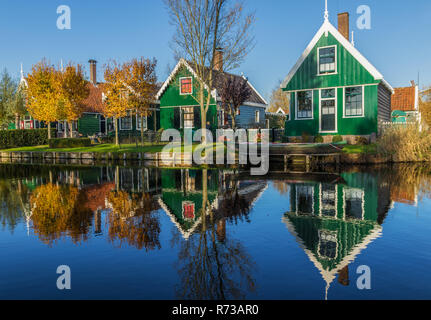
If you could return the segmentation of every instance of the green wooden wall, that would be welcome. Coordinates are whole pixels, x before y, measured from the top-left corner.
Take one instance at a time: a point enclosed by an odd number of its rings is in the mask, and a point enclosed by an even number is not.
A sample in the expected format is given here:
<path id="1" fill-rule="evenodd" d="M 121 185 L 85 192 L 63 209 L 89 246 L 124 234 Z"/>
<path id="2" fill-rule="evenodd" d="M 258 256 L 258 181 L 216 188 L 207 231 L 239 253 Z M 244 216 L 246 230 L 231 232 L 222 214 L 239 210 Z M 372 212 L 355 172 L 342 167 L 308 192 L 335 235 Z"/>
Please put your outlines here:
<path id="1" fill-rule="evenodd" d="M 369 135 L 373 133 L 377 133 L 378 127 L 377 119 L 378 101 L 378 85 L 370 85 L 368 86 L 364 86 L 364 117 L 350 118 L 344 118 L 343 113 L 344 103 L 343 88 L 337 88 L 337 120 L 338 134 L 343 135 Z M 294 120 L 296 116 L 295 111 L 296 113 L 296 96 L 294 92 L 290 93 L 290 113 L 291 119 L 286 122 L 285 130 L 286 136 L 300 136 L 304 133 L 313 136 L 320 134 L 323 135 L 334 135 L 334 133 L 320 133 L 320 111 L 319 90 L 313 90 L 313 119 L 307 120 Z"/>
<path id="2" fill-rule="evenodd" d="M 83 114 L 81 118 L 78 121 L 78 132 L 84 136 L 90 136 L 95 134 L 100 133 L 100 126 L 99 115 L 97 114 Z"/>

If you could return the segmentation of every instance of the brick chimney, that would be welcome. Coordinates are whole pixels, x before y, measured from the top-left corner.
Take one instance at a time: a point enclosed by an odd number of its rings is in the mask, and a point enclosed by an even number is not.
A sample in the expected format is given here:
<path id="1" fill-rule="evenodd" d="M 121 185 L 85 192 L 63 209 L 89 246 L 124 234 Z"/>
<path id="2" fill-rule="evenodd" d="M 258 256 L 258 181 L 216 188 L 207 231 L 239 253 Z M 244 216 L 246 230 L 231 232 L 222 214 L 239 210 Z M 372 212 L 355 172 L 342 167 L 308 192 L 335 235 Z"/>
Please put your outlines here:
<path id="1" fill-rule="evenodd" d="M 349 41 L 350 41 L 349 18 L 349 13 L 347 12 L 342 13 L 338 14 L 338 31 Z"/>
<path id="2" fill-rule="evenodd" d="M 218 48 L 215 50 L 214 59 L 214 70 L 221 71 L 219 72 L 223 72 L 223 50 L 222 48 Z"/>
<path id="3" fill-rule="evenodd" d="M 89 60 L 90 66 L 90 82 L 95 85 L 97 85 L 97 67 L 96 69 L 97 61 L 92 59 L 91 59 Z"/>

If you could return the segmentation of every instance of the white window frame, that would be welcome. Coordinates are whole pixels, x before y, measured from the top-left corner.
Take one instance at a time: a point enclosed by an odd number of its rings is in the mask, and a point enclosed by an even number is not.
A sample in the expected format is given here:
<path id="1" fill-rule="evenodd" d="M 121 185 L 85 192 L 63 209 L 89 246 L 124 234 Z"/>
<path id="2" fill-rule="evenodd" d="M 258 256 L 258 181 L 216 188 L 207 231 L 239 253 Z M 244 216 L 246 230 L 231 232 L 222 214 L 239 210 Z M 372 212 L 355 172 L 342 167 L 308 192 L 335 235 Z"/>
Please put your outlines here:
<path id="1" fill-rule="evenodd" d="M 259 110 L 255 110 L 255 123 L 260 123 L 260 112 Z"/>
<path id="2" fill-rule="evenodd" d="M 317 48 L 317 76 L 322 76 L 333 75 L 338 74 L 338 54 L 337 45 L 331 45 L 329 46 L 321 47 Z M 320 70 L 320 50 L 322 49 L 331 48 L 334 47 L 335 49 L 335 71 L 331 73 L 321 73 Z"/>
<path id="3" fill-rule="evenodd" d="M 193 89 L 193 77 L 180 77 L 179 80 L 179 89 L 180 95 L 192 95 L 194 90 Z M 183 93 L 182 90 L 182 85 L 181 83 L 183 79 L 190 79 L 191 81 L 191 93 Z"/>
<path id="4" fill-rule="evenodd" d="M 333 218 L 337 218 L 338 210 L 338 187 L 337 185 L 333 185 L 335 189 L 335 202 L 333 210 L 334 210 L 334 216 L 331 217 Z M 322 184 L 320 184 L 319 187 L 319 195 L 320 193 L 319 202 L 319 216 L 323 217 L 321 216 L 323 216 L 322 210 L 323 212 L 323 203 L 322 199 L 323 197 L 323 193 Z M 332 216 L 324 216 L 328 218 Z"/>
<path id="5" fill-rule="evenodd" d="M 363 85 L 356 85 L 358 86 L 353 86 L 343 87 L 343 118 L 365 118 L 365 96 L 364 91 L 365 93 L 365 86 Z M 349 88 L 355 88 L 358 87 L 362 87 L 362 115 L 360 116 L 347 116 L 346 113 L 346 89 Z"/>
<path id="6" fill-rule="evenodd" d="M 120 131 L 132 131 L 133 129 L 133 118 L 131 110 L 130 112 L 129 110 L 130 114 L 129 116 L 128 116 L 119 118 L 119 123 Z M 123 128 L 122 122 L 122 118 L 123 119 L 127 118 L 128 117 L 130 118 L 130 128 Z"/>
<path id="7" fill-rule="evenodd" d="M 301 90 L 295 92 L 295 120 L 301 120 L 299 121 L 308 120 L 314 120 L 314 90 Z M 298 93 L 301 92 L 307 92 L 305 91 L 310 91 L 312 92 L 311 101 L 312 101 L 311 106 L 311 112 L 312 114 L 310 118 L 298 118 Z"/>
<path id="8" fill-rule="evenodd" d="M 193 106 L 187 106 L 185 107 L 181 107 L 180 110 L 180 123 L 181 129 L 193 129 L 195 124 L 195 120 L 194 113 L 195 107 Z M 186 121 L 184 117 L 185 114 L 193 114 L 193 122 L 191 128 L 190 126 L 186 126 Z M 191 109 L 194 111 L 192 112 L 185 113 L 185 109 Z M 189 121 L 188 119 L 187 121 Z"/>
<path id="9" fill-rule="evenodd" d="M 362 215 L 361 220 L 364 220 L 365 218 L 365 193 L 364 189 L 356 188 L 347 187 L 343 188 L 343 219 L 346 220 L 346 193 L 347 191 L 351 191 L 360 192 L 362 197 L 361 206 L 362 204 Z"/>
<path id="10" fill-rule="evenodd" d="M 139 119 L 141 119 L 141 116 L 138 112 L 136 115 L 136 130 L 141 130 L 141 127 Z M 146 125 L 144 129 L 144 131 L 148 131 L 148 116 L 143 116 L 143 121 L 144 121 Z"/>
<path id="11" fill-rule="evenodd" d="M 333 87 L 329 87 L 331 88 L 325 88 L 319 89 L 319 133 L 338 133 L 338 89 Z M 327 100 L 335 100 L 335 130 L 333 131 L 323 131 L 322 128 L 322 101 L 326 101 Z M 322 98 L 322 90 L 335 90 L 335 97 L 333 98 Z"/>

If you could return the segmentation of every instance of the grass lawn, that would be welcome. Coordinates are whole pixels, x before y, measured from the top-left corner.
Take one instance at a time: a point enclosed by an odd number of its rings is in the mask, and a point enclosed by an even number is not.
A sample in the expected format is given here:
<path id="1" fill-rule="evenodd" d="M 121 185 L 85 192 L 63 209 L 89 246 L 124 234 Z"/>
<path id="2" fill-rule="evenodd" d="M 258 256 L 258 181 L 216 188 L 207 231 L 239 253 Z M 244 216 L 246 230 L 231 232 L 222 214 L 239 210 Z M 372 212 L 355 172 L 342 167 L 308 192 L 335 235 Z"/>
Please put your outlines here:
<path id="1" fill-rule="evenodd" d="M 116 144 L 102 144 L 88 147 L 68 148 L 64 148 L 52 149 L 47 145 L 42 146 L 24 147 L 1 150 L 0 151 L 5 152 L 67 152 L 84 153 L 88 152 L 101 153 L 136 153 L 140 152 L 145 153 L 155 153 L 162 152 L 164 147 L 166 146 L 165 144 L 161 145 L 152 145 L 136 146 L 136 144 L 126 144 L 119 146 L 114 145 Z M 190 146 L 185 147 L 179 145 L 171 148 L 165 151 L 168 152 L 189 152 L 194 151 L 198 148 L 203 149 L 203 147 L 197 144 Z M 220 148 L 224 148 L 224 144 L 213 144 L 213 150 L 216 150 Z"/>
<path id="2" fill-rule="evenodd" d="M 375 144 L 371 144 L 369 145 L 347 145 L 343 148 L 343 152 L 349 154 L 376 154 L 377 152 L 377 145 Z"/>

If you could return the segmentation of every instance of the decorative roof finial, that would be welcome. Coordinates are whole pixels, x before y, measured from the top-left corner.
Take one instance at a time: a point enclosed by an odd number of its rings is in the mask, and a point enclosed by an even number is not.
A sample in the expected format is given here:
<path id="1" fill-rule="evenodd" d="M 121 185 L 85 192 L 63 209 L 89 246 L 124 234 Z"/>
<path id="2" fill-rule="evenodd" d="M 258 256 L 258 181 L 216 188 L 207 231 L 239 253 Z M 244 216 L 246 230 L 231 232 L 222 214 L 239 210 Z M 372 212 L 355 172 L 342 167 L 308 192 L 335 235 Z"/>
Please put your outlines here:
<path id="1" fill-rule="evenodd" d="M 329 20 L 329 16 L 328 7 L 327 0 L 325 0 L 325 9 L 324 16 L 324 20 L 327 21 Z"/>
<path id="2" fill-rule="evenodd" d="M 351 37 L 351 42 L 353 46 L 355 46 L 354 35 L 354 31 L 352 31 L 351 34 L 352 34 Z"/>

